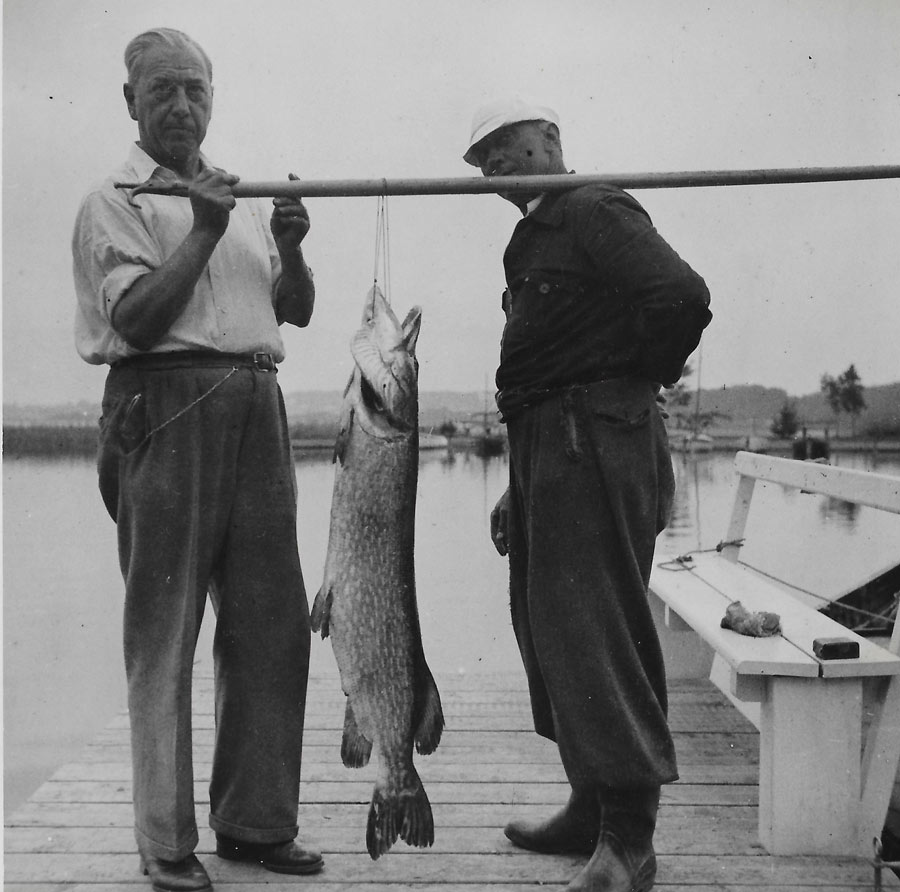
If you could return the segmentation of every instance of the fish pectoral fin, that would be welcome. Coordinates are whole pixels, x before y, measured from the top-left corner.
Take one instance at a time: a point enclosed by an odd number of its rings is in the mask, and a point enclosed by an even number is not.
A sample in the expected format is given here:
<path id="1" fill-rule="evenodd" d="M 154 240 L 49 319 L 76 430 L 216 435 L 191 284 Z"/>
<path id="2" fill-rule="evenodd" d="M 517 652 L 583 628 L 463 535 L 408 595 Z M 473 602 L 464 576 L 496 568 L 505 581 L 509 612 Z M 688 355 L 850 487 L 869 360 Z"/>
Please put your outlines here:
<path id="1" fill-rule="evenodd" d="M 350 437 L 350 433 L 353 421 L 354 410 L 351 408 L 348 414 L 341 419 L 341 426 L 335 442 L 332 463 L 338 463 L 343 467 L 345 453 Z"/>
<path id="2" fill-rule="evenodd" d="M 359 729 L 349 698 L 346 703 L 341 750 L 341 758 L 344 765 L 351 768 L 359 768 L 368 764 L 373 746 L 372 741 L 365 737 Z"/>
<path id="3" fill-rule="evenodd" d="M 414 738 L 417 752 L 423 755 L 427 755 L 433 753 L 439 744 L 444 726 L 444 719 L 440 697 L 437 687 L 429 669 L 426 665 L 423 672 L 419 673 L 420 682 L 416 694 L 415 731 Z"/>
<path id="4" fill-rule="evenodd" d="M 390 786 L 378 782 L 374 789 L 368 818 L 366 838 L 367 850 L 374 861 L 390 849 L 398 836 L 411 845 L 422 847 L 432 846 L 434 837 L 434 829 L 432 811 L 428 798 L 415 769 L 411 766 L 404 774 L 402 786 Z"/>
<path id="5" fill-rule="evenodd" d="M 330 634 L 330 616 L 333 599 L 333 591 L 326 581 L 316 596 L 310 618 L 311 630 L 320 632 L 323 640 Z"/>

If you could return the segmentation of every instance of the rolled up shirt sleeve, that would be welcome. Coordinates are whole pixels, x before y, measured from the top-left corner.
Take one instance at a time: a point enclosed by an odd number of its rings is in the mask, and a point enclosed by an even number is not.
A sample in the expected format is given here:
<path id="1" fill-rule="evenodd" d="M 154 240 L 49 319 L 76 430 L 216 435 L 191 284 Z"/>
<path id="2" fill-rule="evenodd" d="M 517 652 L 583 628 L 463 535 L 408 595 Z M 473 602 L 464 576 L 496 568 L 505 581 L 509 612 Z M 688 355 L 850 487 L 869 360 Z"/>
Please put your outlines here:
<path id="1" fill-rule="evenodd" d="M 128 351 L 124 341 L 112 328 L 111 316 L 116 305 L 138 279 L 159 266 L 163 260 L 160 248 L 148 231 L 137 209 L 129 207 L 124 191 L 106 184 L 85 196 L 77 215 L 73 235 L 73 269 L 78 307 L 76 322 L 76 348 L 86 361 L 99 364 L 105 362 L 111 353 Z"/>
<path id="2" fill-rule="evenodd" d="M 114 184 L 144 181 L 158 169 L 155 161 L 134 144 L 124 165 L 100 185 L 89 190 L 78 211 L 72 242 L 74 280 L 77 298 L 75 326 L 76 348 L 83 359 L 92 364 L 112 363 L 139 352 L 122 338 L 111 325 L 116 306 L 140 277 L 158 269 L 177 251 L 193 227 L 192 203 L 183 198 L 145 193 L 137 195 Z M 195 284 L 186 306 L 154 348 L 158 352 L 185 350 L 206 350 L 236 353 L 269 352 L 278 363 L 284 358 L 284 347 L 276 318 L 274 286 L 282 265 L 268 226 L 272 208 L 260 199 L 242 198 L 231 212 L 228 226 Z"/>

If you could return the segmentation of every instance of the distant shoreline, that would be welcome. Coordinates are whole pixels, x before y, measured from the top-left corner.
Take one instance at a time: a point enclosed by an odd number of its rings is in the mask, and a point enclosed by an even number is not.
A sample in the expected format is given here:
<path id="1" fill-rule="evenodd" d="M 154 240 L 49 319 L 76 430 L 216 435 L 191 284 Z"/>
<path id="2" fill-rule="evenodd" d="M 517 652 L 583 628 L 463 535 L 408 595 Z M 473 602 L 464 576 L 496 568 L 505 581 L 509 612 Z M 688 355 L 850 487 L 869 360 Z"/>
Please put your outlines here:
<path id="1" fill-rule="evenodd" d="M 50 458 L 95 457 L 98 444 L 98 428 L 94 425 L 72 424 L 3 424 L 3 457 L 7 459 L 24 458 Z M 334 448 L 336 432 L 333 425 L 309 425 L 295 424 L 290 427 L 291 448 L 295 452 L 331 452 Z M 451 442 L 447 438 L 422 429 L 420 433 L 420 450 L 455 448 L 462 450 L 476 447 L 478 438 L 462 435 L 453 437 Z"/>
<path id="2" fill-rule="evenodd" d="M 98 431 L 97 426 L 54 424 L 4 424 L 3 429 L 3 457 L 9 459 L 32 457 L 60 458 L 73 457 L 94 457 L 97 451 Z M 747 450 L 777 454 L 791 452 L 792 440 L 756 437 L 751 448 L 747 435 L 710 430 L 712 452 Z M 293 452 L 325 452 L 333 449 L 335 438 L 333 425 L 309 424 L 292 424 L 290 435 Z M 833 453 L 900 453 L 900 437 L 874 438 L 870 435 L 829 437 L 829 445 Z M 477 448 L 479 438 L 465 435 L 457 435 L 448 440 L 422 429 L 420 449 L 453 449 L 464 451 Z M 681 453 L 674 434 L 671 441 L 673 454 Z"/>

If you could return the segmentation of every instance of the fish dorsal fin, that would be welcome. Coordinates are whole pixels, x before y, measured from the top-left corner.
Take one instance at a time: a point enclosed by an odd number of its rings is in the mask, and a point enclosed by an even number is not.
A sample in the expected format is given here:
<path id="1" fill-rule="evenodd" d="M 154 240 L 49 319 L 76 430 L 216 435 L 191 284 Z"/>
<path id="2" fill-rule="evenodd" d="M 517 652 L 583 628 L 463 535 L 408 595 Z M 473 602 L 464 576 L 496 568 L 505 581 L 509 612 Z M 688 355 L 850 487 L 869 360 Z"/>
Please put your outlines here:
<path id="1" fill-rule="evenodd" d="M 409 311 L 402 325 L 402 343 L 406 350 L 410 355 L 414 355 L 417 341 L 420 332 L 422 311 L 419 306 L 414 306 Z"/>

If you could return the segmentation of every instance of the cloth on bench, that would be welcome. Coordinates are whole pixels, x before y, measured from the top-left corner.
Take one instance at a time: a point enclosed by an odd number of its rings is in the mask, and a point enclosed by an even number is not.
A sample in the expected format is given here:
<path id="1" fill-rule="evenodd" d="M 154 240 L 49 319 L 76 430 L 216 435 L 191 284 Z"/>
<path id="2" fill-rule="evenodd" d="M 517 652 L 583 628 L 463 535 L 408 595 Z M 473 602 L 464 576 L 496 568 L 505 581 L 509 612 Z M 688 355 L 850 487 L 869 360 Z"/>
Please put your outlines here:
<path id="1" fill-rule="evenodd" d="M 725 615 L 721 621 L 721 627 L 751 637 L 768 637 L 782 633 L 779 614 L 765 611 L 750 611 L 745 608 L 740 600 L 736 600 L 727 607 Z"/>

